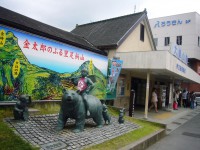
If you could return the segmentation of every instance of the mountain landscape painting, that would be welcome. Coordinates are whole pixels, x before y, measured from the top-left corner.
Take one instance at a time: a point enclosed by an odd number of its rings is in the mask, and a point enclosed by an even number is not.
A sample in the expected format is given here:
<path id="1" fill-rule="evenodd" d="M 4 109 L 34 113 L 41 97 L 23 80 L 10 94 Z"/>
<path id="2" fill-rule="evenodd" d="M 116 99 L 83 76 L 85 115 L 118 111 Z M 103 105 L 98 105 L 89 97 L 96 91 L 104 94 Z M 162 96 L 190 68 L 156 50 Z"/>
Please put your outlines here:
<path id="1" fill-rule="evenodd" d="M 79 78 L 82 68 L 87 69 L 89 73 L 88 77 L 94 82 L 95 86 L 90 93 L 91 94 L 98 97 L 99 99 L 103 99 L 106 97 L 107 73 L 108 61 L 107 57 L 80 48 L 65 44 L 55 41 L 27 33 L 11 28 L 0 26 L 0 102 L 9 101 L 15 101 L 18 96 L 24 94 L 30 95 L 33 100 L 54 100 L 61 99 L 63 89 L 69 89 L 76 90 L 76 85 L 73 84 L 72 79 Z"/>

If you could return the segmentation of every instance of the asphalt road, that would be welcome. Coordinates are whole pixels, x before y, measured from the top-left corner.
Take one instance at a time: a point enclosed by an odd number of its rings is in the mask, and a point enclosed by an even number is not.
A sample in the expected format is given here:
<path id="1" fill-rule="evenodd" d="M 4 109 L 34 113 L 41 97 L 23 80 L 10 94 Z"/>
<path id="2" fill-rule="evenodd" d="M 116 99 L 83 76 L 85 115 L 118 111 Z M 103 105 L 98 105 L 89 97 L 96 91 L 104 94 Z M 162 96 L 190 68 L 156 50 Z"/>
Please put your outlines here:
<path id="1" fill-rule="evenodd" d="M 175 130 L 159 141 L 145 150 L 200 150 L 200 114 L 198 114 L 193 118 L 191 119 L 187 122 Z"/>

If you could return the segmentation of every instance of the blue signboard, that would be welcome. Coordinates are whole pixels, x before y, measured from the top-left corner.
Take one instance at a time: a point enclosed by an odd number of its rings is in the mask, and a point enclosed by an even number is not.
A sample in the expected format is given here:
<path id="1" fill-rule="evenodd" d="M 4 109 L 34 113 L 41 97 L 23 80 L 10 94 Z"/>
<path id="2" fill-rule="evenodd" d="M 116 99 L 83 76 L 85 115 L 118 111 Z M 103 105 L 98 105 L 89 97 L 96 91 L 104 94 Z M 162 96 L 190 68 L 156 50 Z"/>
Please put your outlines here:
<path id="1" fill-rule="evenodd" d="M 176 20 L 172 20 L 160 21 L 156 21 L 155 26 L 154 24 L 154 28 L 158 28 L 162 27 L 173 26 L 185 24 L 188 24 L 192 21 L 190 19 L 186 19 L 185 21 L 178 19 Z"/>
<path id="2" fill-rule="evenodd" d="M 181 61 L 187 65 L 188 63 L 188 58 L 187 54 L 184 53 L 178 45 L 174 44 L 172 44 L 171 49 L 171 53 Z"/>

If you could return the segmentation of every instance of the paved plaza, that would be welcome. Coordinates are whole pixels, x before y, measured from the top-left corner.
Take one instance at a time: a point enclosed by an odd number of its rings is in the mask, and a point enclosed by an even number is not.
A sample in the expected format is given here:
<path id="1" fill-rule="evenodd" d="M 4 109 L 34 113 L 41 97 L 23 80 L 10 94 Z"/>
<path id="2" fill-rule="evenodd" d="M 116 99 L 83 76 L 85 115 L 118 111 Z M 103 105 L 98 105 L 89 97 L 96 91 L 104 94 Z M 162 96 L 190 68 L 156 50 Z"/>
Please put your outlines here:
<path id="1" fill-rule="evenodd" d="M 118 118 L 111 116 L 111 125 L 105 125 L 101 128 L 97 128 L 95 124 L 92 119 L 87 119 L 86 122 L 84 131 L 79 133 L 73 133 L 73 129 L 75 126 L 75 120 L 69 119 L 64 129 L 60 132 L 56 132 L 55 128 L 57 124 L 58 114 L 52 114 L 50 115 L 44 115 L 30 116 L 28 121 L 18 121 L 13 118 L 6 118 L 5 121 L 11 128 L 25 140 L 33 145 L 41 148 L 41 150 L 60 150 L 58 149 L 67 150 L 73 150 L 82 149 L 88 146 L 95 145 L 114 138 L 136 129 L 140 126 L 133 123 L 125 121 L 124 125 L 118 123 Z"/>

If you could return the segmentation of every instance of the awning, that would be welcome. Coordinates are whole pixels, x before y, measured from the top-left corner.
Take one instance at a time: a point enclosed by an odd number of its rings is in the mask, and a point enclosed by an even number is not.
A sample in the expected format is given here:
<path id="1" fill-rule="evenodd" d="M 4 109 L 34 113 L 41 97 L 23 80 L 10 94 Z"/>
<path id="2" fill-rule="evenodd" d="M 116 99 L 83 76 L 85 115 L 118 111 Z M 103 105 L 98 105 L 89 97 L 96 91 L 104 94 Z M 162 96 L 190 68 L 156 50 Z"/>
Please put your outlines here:
<path id="1" fill-rule="evenodd" d="M 145 73 L 145 74 L 149 72 L 159 78 L 168 80 L 174 78 L 172 79 L 178 80 L 182 82 L 195 83 L 200 83 L 200 76 L 193 70 L 184 63 L 177 58 L 168 51 L 140 51 L 136 52 L 117 52 L 115 57 L 119 57 L 121 61 L 122 59 L 123 61 L 123 65 L 122 69 L 127 70 L 131 70 L 137 73 Z"/>

